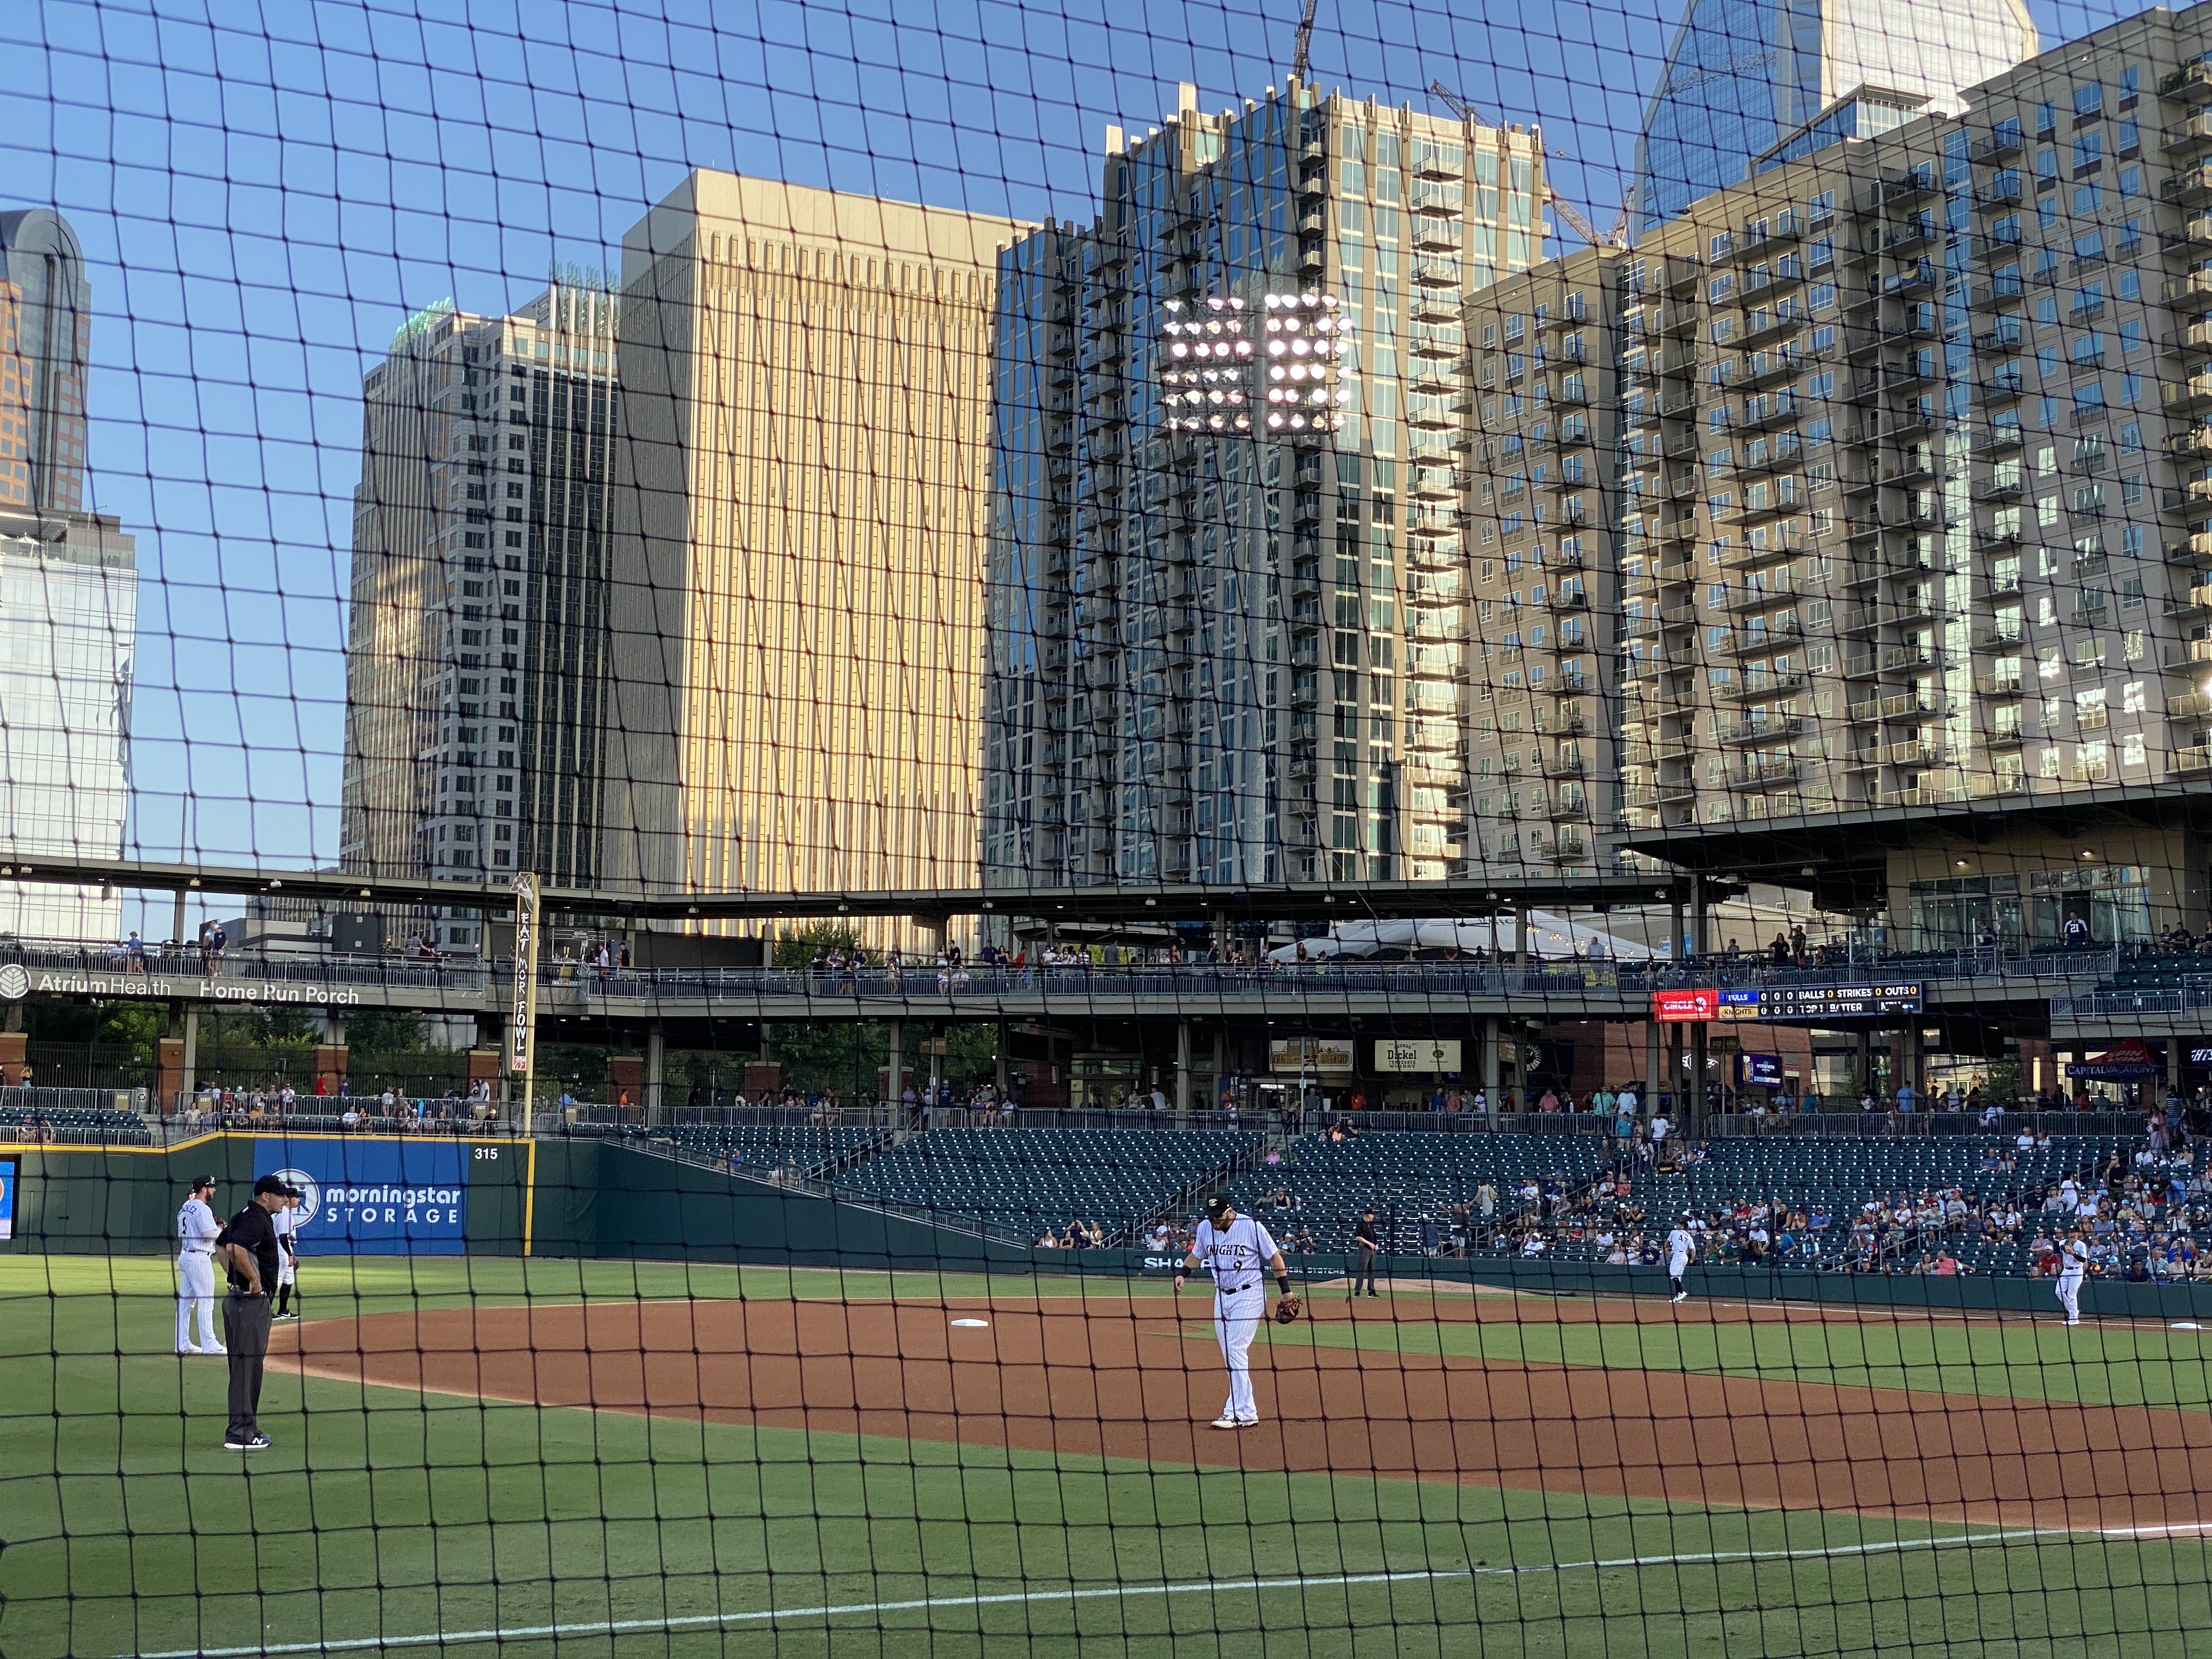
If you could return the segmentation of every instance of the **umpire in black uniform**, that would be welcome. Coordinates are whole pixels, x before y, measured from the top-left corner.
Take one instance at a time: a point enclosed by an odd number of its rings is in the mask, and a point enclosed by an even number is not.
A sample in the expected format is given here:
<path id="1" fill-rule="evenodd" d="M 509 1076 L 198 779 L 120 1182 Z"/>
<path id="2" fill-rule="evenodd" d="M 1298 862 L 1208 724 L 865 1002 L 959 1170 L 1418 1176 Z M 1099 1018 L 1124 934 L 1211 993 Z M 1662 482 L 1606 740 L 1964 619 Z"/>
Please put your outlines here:
<path id="1" fill-rule="evenodd" d="M 268 1448 L 271 1442 L 258 1430 L 257 1415 L 271 1322 L 270 1295 L 279 1273 L 279 1247 L 272 1217 L 299 1194 L 274 1176 L 263 1176 L 254 1183 L 252 1200 L 233 1217 L 216 1240 L 215 1255 L 228 1270 L 229 1288 L 223 1309 L 225 1339 L 228 1352 L 228 1424 L 224 1449 L 247 1451 Z"/>
<path id="2" fill-rule="evenodd" d="M 1355 1297 L 1358 1296 L 1364 1285 L 1367 1296 L 1376 1297 L 1375 1269 L 1381 1246 L 1374 1210 L 1370 1206 L 1363 1209 L 1353 1232 L 1355 1262 L 1351 1294 Z"/>

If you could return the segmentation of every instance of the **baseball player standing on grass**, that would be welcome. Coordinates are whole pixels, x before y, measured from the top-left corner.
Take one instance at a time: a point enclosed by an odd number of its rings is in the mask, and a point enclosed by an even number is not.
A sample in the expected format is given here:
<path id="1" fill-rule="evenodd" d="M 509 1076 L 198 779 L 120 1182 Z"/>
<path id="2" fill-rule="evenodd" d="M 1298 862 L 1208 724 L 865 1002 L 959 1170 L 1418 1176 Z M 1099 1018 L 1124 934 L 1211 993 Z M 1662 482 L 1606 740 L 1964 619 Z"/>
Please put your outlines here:
<path id="1" fill-rule="evenodd" d="M 1291 1287 L 1285 1259 L 1267 1231 L 1254 1218 L 1237 1215 L 1227 1195 L 1218 1195 L 1206 1201 L 1207 1218 L 1199 1224 L 1194 1243 L 1173 1283 L 1179 1293 L 1188 1275 L 1204 1267 L 1212 1273 L 1215 1288 L 1214 1329 L 1229 1371 L 1230 1395 L 1222 1414 L 1211 1425 L 1220 1431 L 1256 1425 L 1259 1417 L 1250 1380 L 1249 1350 L 1267 1310 L 1262 1268 L 1272 1271 L 1281 1294 L 1274 1317 L 1285 1324 L 1297 1318 L 1301 1304 Z"/>
<path id="2" fill-rule="evenodd" d="M 1686 1299 L 1685 1276 L 1688 1266 L 1695 1255 L 1696 1244 L 1689 1226 L 1690 1218 L 1686 1214 L 1680 1217 L 1668 1238 L 1668 1263 L 1673 1303 L 1679 1304 Z"/>
<path id="3" fill-rule="evenodd" d="M 297 1321 L 300 1314 L 289 1310 L 296 1291 L 296 1251 L 295 1237 L 299 1223 L 297 1197 L 288 1200 L 284 1206 L 272 1216 L 271 1223 L 279 1249 L 276 1299 L 272 1321 Z"/>
<path id="4" fill-rule="evenodd" d="M 179 1294 L 176 1317 L 175 1352 L 180 1355 L 222 1355 L 228 1352 L 216 1333 L 213 1245 L 221 1227 L 210 1209 L 216 1182 L 212 1176 L 204 1176 L 194 1180 L 189 1195 L 177 1215 Z M 191 1335 L 193 1310 L 198 1310 L 199 1340 L 196 1347 Z"/>
<path id="5" fill-rule="evenodd" d="M 2079 1226 L 2069 1229 L 2060 1246 L 2060 1268 L 2055 1285 L 2056 1297 L 2066 1312 L 2065 1324 L 2077 1327 L 2081 1322 L 2079 1302 L 2090 1250 Z"/>

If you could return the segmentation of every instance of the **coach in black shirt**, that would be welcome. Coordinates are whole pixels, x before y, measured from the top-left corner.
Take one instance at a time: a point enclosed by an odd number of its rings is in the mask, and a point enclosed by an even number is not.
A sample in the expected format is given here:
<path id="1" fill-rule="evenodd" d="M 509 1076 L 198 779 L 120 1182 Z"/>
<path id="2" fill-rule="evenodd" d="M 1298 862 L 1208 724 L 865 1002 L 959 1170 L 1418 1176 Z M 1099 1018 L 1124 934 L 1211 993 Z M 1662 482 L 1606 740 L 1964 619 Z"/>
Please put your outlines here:
<path id="1" fill-rule="evenodd" d="M 225 1340 L 229 1352 L 228 1427 L 224 1444 L 227 1449 L 250 1450 L 269 1447 L 269 1438 L 258 1431 L 256 1419 L 271 1322 L 270 1291 L 278 1278 L 279 1249 L 272 1217 L 298 1194 L 274 1176 L 264 1176 L 255 1182 L 252 1200 L 233 1217 L 216 1241 L 215 1255 L 227 1268 L 229 1287 L 224 1307 Z"/>

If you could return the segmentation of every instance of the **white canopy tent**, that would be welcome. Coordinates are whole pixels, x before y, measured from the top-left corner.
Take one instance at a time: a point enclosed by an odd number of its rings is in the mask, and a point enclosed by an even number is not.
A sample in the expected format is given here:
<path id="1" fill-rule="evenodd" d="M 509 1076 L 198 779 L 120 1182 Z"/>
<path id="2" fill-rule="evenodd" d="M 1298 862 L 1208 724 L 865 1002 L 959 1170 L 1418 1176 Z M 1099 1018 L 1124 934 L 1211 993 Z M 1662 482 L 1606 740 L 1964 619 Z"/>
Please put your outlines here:
<path id="1" fill-rule="evenodd" d="M 1411 920 L 1351 921 L 1333 925 L 1328 934 L 1278 947 L 1269 952 L 1271 962 L 1296 963 L 1302 945 L 1306 959 L 1361 959 L 1388 952 L 1408 955 L 1435 951 L 1487 952 L 1494 946 L 1503 957 L 1517 952 L 1516 923 L 1511 917 L 1500 916 L 1494 926 L 1488 921 Z M 1547 913 L 1529 913 L 1530 953 L 1555 960 L 1571 956 L 1586 959 L 1652 960 L 1665 954 L 1648 945 Z M 1591 941 L 1596 941 L 1600 956 L 1592 959 Z"/>

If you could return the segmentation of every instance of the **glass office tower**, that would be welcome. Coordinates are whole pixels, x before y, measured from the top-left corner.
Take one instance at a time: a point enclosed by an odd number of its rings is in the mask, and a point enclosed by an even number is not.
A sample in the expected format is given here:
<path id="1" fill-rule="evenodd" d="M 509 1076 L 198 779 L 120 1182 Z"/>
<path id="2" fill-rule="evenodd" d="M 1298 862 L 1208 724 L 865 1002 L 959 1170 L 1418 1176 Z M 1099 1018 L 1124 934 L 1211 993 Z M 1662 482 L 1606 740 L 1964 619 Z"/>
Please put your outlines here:
<path id="1" fill-rule="evenodd" d="M 1959 90 L 2002 73 L 2038 51 L 2038 32 L 2021 0 L 1691 0 L 1648 107 L 1636 157 L 1635 225 L 1639 234 L 1675 218 L 1692 201 L 1741 181 L 1754 161 L 1799 137 L 1806 149 L 1852 137 L 1872 137 L 1920 112 L 1956 114 L 1963 106 Z"/>

